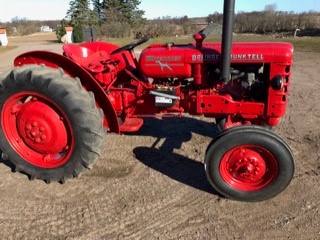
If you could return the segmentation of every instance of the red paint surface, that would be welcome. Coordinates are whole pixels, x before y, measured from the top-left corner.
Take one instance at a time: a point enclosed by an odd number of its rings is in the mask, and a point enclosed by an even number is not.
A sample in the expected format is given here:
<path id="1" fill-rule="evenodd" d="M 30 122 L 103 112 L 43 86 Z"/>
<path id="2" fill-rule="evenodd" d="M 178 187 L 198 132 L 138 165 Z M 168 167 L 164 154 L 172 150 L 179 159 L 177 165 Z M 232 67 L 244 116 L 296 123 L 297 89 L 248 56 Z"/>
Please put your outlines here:
<path id="1" fill-rule="evenodd" d="M 228 151 L 223 157 L 220 164 L 220 174 L 224 181 L 234 188 L 244 191 L 257 191 L 262 189 L 266 187 L 275 179 L 278 174 L 278 167 L 277 162 L 273 155 L 268 151 L 264 148 L 252 145 L 242 146 L 234 148 Z"/>
<path id="2" fill-rule="evenodd" d="M 125 51 L 115 55 L 110 55 L 118 46 L 102 42 L 93 42 L 76 45 L 67 45 L 63 47 L 66 57 L 46 52 L 32 52 L 19 56 L 15 61 L 16 66 L 33 63 L 55 68 L 61 67 L 66 73 L 73 77 L 79 77 L 84 88 L 94 93 L 97 105 L 103 109 L 105 116 L 105 124 L 109 130 L 114 132 L 125 131 L 137 131 L 141 125 L 141 121 L 133 121 L 129 119 L 154 116 L 180 116 L 184 113 L 195 115 L 204 115 L 208 117 L 219 117 L 232 116 L 226 127 L 241 124 L 267 124 L 271 126 L 277 125 L 281 118 L 285 114 L 289 90 L 293 48 L 289 43 L 233 43 L 231 65 L 240 66 L 261 65 L 269 69 L 265 77 L 267 81 L 265 88 L 266 99 L 258 101 L 249 97 L 234 98 L 228 93 L 230 87 L 220 82 L 209 73 L 214 68 L 220 66 L 220 57 L 221 45 L 217 43 L 203 43 L 203 37 L 196 35 L 196 43 L 183 45 L 165 44 L 153 44 L 142 51 L 138 62 L 132 52 Z M 168 91 L 175 92 L 175 96 L 179 97 L 172 106 L 164 107 L 155 106 L 155 96 L 149 94 L 149 90 L 162 89 L 157 91 L 164 92 Z M 284 81 L 283 87 L 279 90 L 272 89 L 271 83 L 276 76 L 280 76 Z M 191 79 L 191 84 L 184 86 L 180 83 L 186 79 Z M 234 84 L 233 91 L 242 90 Z M 131 124 L 119 127 L 126 122 Z M 137 122 L 137 126 L 132 126 L 133 122 Z M 237 119 L 235 123 L 231 119 Z"/>
<path id="3" fill-rule="evenodd" d="M 14 150 L 23 158 L 28 162 L 36 166 L 44 168 L 55 168 L 64 164 L 69 160 L 74 148 L 74 138 L 72 126 L 64 112 L 52 101 L 48 98 L 38 93 L 32 92 L 20 92 L 13 95 L 5 102 L 1 116 L 2 120 L 2 128 L 7 139 Z"/>

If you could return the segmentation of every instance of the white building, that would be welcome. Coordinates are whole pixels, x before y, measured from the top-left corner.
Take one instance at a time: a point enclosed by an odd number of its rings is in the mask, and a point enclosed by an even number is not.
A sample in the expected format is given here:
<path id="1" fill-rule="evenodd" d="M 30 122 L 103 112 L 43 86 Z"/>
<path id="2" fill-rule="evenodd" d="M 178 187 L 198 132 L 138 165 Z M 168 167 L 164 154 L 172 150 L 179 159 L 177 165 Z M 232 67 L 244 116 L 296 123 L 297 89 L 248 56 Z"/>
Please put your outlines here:
<path id="1" fill-rule="evenodd" d="M 53 29 L 48 26 L 41 26 L 41 32 L 53 32 Z"/>
<path id="2" fill-rule="evenodd" d="M 8 40 L 6 32 L 6 29 L 2 28 L 0 28 L 0 38 L 1 46 L 7 46 L 8 44 Z"/>

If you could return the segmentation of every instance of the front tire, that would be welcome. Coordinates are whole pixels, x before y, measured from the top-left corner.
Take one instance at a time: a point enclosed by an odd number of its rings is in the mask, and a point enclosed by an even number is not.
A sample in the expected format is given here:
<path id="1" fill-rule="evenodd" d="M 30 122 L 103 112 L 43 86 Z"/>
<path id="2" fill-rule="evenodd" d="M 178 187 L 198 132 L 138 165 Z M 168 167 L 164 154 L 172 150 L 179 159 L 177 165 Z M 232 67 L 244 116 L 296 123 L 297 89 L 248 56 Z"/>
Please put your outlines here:
<path id="1" fill-rule="evenodd" d="M 210 183 L 218 192 L 227 197 L 235 200 L 244 201 L 261 201 L 269 199 L 275 196 L 284 190 L 291 181 L 294 173 L 294 164 L 291 151 L 287 144 L 278 136 L 272 132 L 264 128 L 255 126 L 241 126 L 226 130 L 210 143 L 206 152 L 205 163 L 205 168 L 208 179 Z"/>
<path id="2" fill-rule="evenodd" d="M 93 94 L 88 92 L 83 89 L 79 80 L 68 77 L 60 70 L 34 65 L 28 65 L 23 67 L 15 69 L 0 80 L 0 109 L 1 115 L 0 146 L 4 156 L 12 162 L 16 171 L 23 172 L 29 175 L 30 179 L 38 178 L 48 182 L 57 181 L 64 182 L 70 178 L 79 176 L 84 171 L 92 167 L 103 151 L 106 132 L 103 126 L 103 112 L 96 107 Z"/>

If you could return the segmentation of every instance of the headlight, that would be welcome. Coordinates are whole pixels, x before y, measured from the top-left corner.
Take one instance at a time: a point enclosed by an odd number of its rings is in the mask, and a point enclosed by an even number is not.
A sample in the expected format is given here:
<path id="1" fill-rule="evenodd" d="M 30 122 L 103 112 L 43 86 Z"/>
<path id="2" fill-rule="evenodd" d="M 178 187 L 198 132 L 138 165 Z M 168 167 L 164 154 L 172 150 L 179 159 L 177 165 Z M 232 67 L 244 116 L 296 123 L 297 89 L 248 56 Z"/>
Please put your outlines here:
<path id="1" fill-rule="evenodd" d="M 274 77 L 271 82 L 271 86 L 274 90 L 278 90 L 282 89 L 284 82 L 282 76 L 278 75 Z"/>

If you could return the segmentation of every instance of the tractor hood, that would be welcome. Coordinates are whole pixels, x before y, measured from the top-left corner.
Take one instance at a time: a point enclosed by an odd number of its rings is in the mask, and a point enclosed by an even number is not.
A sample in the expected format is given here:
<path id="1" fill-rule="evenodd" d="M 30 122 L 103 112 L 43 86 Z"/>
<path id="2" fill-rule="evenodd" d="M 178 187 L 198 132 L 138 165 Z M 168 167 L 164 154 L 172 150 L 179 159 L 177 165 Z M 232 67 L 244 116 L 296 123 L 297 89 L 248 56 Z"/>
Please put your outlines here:
<path id="1" fill-rule="evenodd" d="M 151 45 L 142 52 L 140 56 L 140 70 L 148 77 L 154 78 L 169 77 L 176 77 L 187 78 L 192 76 L 192 66 L 199 63 L 210 64 L 216 64 L 220 63 L 221 47 L 221 43 L 205 43 L 199 47 L 194 44 L 180 45 L 175 45 L 171 43 L 165 44 L 155 44 Z M 271 42 L 269 43 L 234 43 L 232 46 L 231 63 L 275 63 L 292 64 L 293 47 L 292 44 L 279 42 L 275 43 Z"/>

